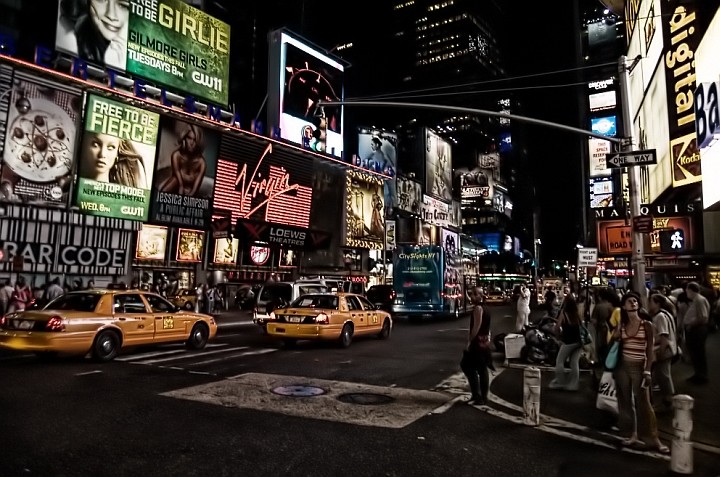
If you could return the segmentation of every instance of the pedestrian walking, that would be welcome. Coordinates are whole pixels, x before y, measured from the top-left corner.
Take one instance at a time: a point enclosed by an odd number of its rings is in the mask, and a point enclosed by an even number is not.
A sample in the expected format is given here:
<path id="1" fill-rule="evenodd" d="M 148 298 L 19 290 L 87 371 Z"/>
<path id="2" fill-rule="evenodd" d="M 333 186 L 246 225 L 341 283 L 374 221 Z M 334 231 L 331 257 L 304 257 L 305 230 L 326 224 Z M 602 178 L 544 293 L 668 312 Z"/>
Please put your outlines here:
<path id="1" fill-rule="evenodd" d="M 572 293 L 568 293 L 565 298 L 557 320 L 556 328 L 558 336 L 561 338 L 562 343 L 556 358 L 554 379 L 549 384 L 550 389 L 560 389 L 568 391 L 577 391 L 579 388 L 579 361 L 582 348 L 582 343 L 580 331 L 582 320 L 577 302 Z M 570 368 L 569 375 L 565 369 L 565 363 L 569 360 Z"/>
<path id="2" fill-rule="evenodd" d="M 672 362 L 677 352 L 677 347 L 675 327 L 675 308 L 671 301 L 664 295 L 660 293 L 653 293 L 648 300 L 648 311 L 652 317 L 655 333 L 655 361 L 652 367 L 653 383 L 658 384 L 661 400 L 654 408 L 655 412 L 668 412 L 672 410 L 672 399 L 675 393 L 671 370 Z"/>
<path id="3" fill-rule="evenodd" d="M 529 323 L 530 307 L 530 297 L 531 293 L 524 282 L 520 287 L 517 303 L 516 314 L 517 312 L 515 327 L 516 332 L 521 333 L 523 329 L 527 327 Z"/>
<path id="4" fill-rule="evenodd" d="M 698 283 L 694 282 L 687 283 L 686 291 L 688 299 L 690 303 L 683 319 L 683 324 L 685 331 L 685 342 L 694 370 L 694 375 L 687 379 L 689 383 L 696 384 L 705 384 L 707 381 L 707 360 L 705 347 L 708 334 L 708 327 L 710 311 L 710 305 L 708 301 L 700 292 L 700 287 Z"/>
<path id="5" fill-rule="evenodd" d="M 0 316 L 4 316 L 8 310 L 13 291 L 11 281 L 8 277 L 0 288 Z"/>
<path id="6" fill-rule="evenodd" d="M 8 308 L 8 313 L 24 311 L 33 299 L 33 293 L 26 281 L 24 276 L 19 276 L 13 289 Z"/>
<path id="7" fill-rule="evenodd" d="M 471 398 L 468 402 L 475 405 L 486 405 L 489 386 L 489 379 L 488 368 L 493 369 L 490 345 L 490 335 L 491 315 L 481 306 L 484 295 L 481 287 L 475 286 L 469 291 L 469 296 L 474 306 L 471 315 L 468 339 L 463 354 L 460 366 L 468 381 L 471 393 Z"/>
<path id="8" fill-rule="evenodd" d="M 623 445 L 638 448 L 652 447 L 660 453 L 668 454 L 670 449 L 659 440 L 656 417 L 650 401 L 651 371 L 654 358 L 654 330 L 651 322 L 640 315 L 641 297 L 635 292 L 628 292 L 622 297 L 620 323 L 613 333 L 612 340 L 620 342 L 621 357 L 614 371 L 619 417 L 619 425 L 620 431 L 630 436 L 622 441 Z"/>

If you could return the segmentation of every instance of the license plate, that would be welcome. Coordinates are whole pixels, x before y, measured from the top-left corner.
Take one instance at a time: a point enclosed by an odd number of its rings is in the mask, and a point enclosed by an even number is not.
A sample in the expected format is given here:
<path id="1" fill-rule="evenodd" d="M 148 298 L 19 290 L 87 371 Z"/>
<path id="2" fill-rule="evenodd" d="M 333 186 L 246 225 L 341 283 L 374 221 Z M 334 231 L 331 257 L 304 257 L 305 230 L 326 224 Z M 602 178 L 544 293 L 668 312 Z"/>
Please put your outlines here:
<path id="1" fill-rule="evenodd" d="M 302 321 L 302 317 L 296 316 L 292 316 L 288 317 L 288 322 L 293 323 L 299 323 Z"/>

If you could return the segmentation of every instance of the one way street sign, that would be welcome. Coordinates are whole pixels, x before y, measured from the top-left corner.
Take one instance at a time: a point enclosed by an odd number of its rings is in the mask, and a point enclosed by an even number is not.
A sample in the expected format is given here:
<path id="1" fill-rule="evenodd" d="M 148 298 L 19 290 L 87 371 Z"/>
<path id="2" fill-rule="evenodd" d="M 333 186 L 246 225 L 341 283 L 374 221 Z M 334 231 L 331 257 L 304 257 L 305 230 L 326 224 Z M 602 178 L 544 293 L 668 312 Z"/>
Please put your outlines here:
<path id="1" fill-rule="evenodd" d="M 656 152 L 655 148 L 650 150 L 632 151 L 614 153 L 612 154 L 606 154 L 606 166 L 609 168 L 619 168 L 640 165 L 657 164 Z"/>

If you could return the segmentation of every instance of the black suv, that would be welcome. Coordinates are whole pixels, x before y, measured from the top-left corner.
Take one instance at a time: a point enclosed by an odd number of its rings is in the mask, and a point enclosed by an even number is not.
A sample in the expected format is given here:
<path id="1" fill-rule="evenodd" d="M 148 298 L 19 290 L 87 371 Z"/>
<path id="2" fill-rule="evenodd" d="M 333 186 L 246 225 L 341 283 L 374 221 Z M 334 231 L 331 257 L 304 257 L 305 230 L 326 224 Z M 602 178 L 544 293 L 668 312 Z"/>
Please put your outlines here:
<path id="1" fill-rule="evenodd" d="M 396 295 L 392 285 L 373 285 L 368 290 L 366 295 L 369 301 L 375 305 L 380 307 L 381 310 L 391 313 L 393 301 Z"/>

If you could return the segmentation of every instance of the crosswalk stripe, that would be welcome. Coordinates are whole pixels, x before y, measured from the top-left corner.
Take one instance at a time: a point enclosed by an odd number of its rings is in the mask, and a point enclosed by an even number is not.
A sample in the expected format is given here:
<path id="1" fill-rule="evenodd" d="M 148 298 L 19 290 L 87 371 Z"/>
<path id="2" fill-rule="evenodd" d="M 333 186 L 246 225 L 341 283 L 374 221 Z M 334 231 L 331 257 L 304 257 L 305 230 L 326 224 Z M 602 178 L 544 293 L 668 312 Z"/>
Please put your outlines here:
<path id="1" fill-rule="evenodd" d="M 153 351 L 142 353 L 134 354 L 126 356 L 121 356 L 116 358 L 117 361 L 123 361 L 127 362 L 147 358 L 158 356 L 162 356 L 170 354 L 184 353 L 188 351 L 182 344 L 182 347 L 178 349 L 168 349 L 168 348 L 158 351 Z M 205 348 L 209 348 L 224 347 L 229 345 L 226 343 L 214 343 L 212 344 L 208 344 Z M 178 346 L 176 345 L 171 347 L 174 348 Z"/>
<path id="2" fill-rule="evenodd" d="M 243 347 L 225 348 L 220 350 L 204 352 L 204 351 L 197 353 L 188 354 L 180 356 L 174 356 L 163 358 L 157 359 L 139 360 L 135 363 L 144 364 L 152 364 L 176 360 L 182 360 L 192 358 L 199 356 L 206 356 L 221 353 L 225 353 L 238 350 L 246 349 L 249 347 Z"/>

